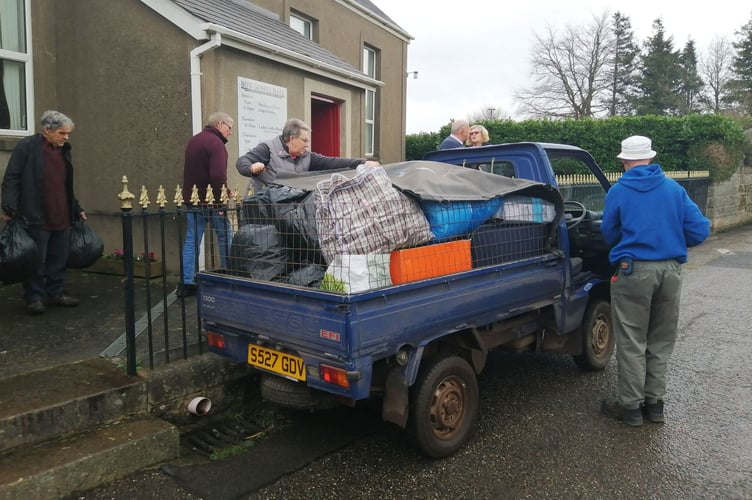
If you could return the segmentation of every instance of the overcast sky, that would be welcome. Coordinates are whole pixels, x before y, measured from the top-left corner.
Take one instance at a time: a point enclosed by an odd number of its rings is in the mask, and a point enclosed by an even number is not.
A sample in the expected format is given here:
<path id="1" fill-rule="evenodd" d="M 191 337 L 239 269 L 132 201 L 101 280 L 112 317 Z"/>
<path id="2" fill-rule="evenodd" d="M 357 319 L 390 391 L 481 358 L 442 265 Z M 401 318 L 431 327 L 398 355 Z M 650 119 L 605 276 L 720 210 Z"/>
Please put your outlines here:
<path id="1" fill-rule="evenodd" d="M 407 133 L 434 132 L 454 118 L 464 118 L 487 107 L 502 108 L 507 115 L 514 115 L 513 95 L 516 89 L 531 87 L 529 57 L 535 34 L 544 34 L 548 25 L 560 29 L 569 24 L 582 26 L 607 10 L 612 14 L 617 11 L 629 17 L 637 42 L 641 44 L 651 34 L 653 19 L 662 18 L 666 35 L 673 37 L 675 49 L 680 50 L 691 37 L 699 54 L 704 53 L 715 35 L 737 40 L 735 32 L 752 19 L 752 6 L 744 1 L 691 4 L 685 0 L 633 0 L 629 2 L 617 2 L 613 0 L 526 0 L 511 2 L 500 0 L 471 0 L 467 2 L 451 2 L 447 0 L 371 0 L 383 11 L 414 38 L 408 47 L 408 71 L 418 71 L 418 78 L 408 77 L 407 112 Z"/>

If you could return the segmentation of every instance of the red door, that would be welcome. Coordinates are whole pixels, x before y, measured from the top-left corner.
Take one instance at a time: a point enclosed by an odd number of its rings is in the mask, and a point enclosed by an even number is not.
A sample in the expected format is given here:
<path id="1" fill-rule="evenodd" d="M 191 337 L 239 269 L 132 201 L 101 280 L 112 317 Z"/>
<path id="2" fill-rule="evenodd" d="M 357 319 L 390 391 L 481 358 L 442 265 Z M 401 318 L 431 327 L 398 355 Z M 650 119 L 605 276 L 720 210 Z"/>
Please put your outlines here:
<path id="1" fill-rule="evenodd" d="M 312 129 L 311 136 L 311 151 L 328 156 L 340 156 L 340 102 L 321 96 L 313 95 L 311 99 L 311 125 Z"/>

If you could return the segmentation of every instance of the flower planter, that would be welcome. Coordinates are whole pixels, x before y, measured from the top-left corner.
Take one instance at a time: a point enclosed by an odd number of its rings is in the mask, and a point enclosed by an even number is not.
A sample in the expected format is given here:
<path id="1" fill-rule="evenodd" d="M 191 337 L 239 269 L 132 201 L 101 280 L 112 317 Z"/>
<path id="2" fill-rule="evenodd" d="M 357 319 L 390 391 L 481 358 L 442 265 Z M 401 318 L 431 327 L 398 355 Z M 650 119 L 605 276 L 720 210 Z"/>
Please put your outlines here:
<path id="1" fill-rule="evenodd" d="M 100 259 L 85 270 L 88 272 L 125 276 L 124 266 L 125 261 L 116 259 Z M 135 278 L 146 278 L 146 262 L 133 262 L 133 273 Z M 160 277 L 162 273 L 162 267 L 161 262 L 150 262 L 150 278 Z"/>

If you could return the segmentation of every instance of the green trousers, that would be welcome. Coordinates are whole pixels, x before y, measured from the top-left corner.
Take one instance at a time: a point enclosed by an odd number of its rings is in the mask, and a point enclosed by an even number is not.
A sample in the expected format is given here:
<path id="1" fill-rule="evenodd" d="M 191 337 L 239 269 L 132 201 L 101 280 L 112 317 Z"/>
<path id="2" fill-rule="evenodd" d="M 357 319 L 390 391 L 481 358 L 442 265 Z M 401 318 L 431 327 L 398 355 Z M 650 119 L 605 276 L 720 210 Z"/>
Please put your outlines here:
<path id="1" fill-rule="evenodd" d="M 644 402 L 652 403 L 665 398 L 667 365 L 676 341 L 681 289 L 681 264 L 675 260 L 658 261 L 633 261 L 631 274 L 625 275 L 621 269 L 611 284 L 612 317 L 617 346 L 618 381 L 617 386 L 620 403 L 627 409 L 636 409 Z"/>

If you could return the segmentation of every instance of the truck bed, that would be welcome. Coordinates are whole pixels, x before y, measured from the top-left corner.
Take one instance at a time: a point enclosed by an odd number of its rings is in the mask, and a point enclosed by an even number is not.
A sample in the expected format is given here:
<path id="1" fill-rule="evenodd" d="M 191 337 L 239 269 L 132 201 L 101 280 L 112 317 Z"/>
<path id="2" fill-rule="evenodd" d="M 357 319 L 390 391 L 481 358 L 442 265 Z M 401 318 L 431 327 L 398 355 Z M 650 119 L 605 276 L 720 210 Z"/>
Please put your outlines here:
<path id="1" fill-rule="evenodd" d="M 212 351 L 240 362 L 248 362 L 248 344 L 259 344 L 301 357 L 307 367 L 317 366 L 321 362 L 336 362 L 348 370 L 364 372 L 363 378 L 351 386 L 349 393 L 308 375 L 308 385 L 358 400 L 368 397 L 370 388 L 370 370 L 374 361 L 395 354 L 401 345 L 421 346 L 440 336 L 471 327 L 488 324 L 552 304 L 558 300 L 562 292 L 561 266 L 556 265 L 562 257 L 549 253 L 541 256 L 390 287 L 346 295 L 309 288 L 232 276 L 215 271 L 200 272 L 199 281 L 202 320 L 207 331 L 220 333 L 225 337 L 226 347 L 220 350 L 210 346 Z"/>

